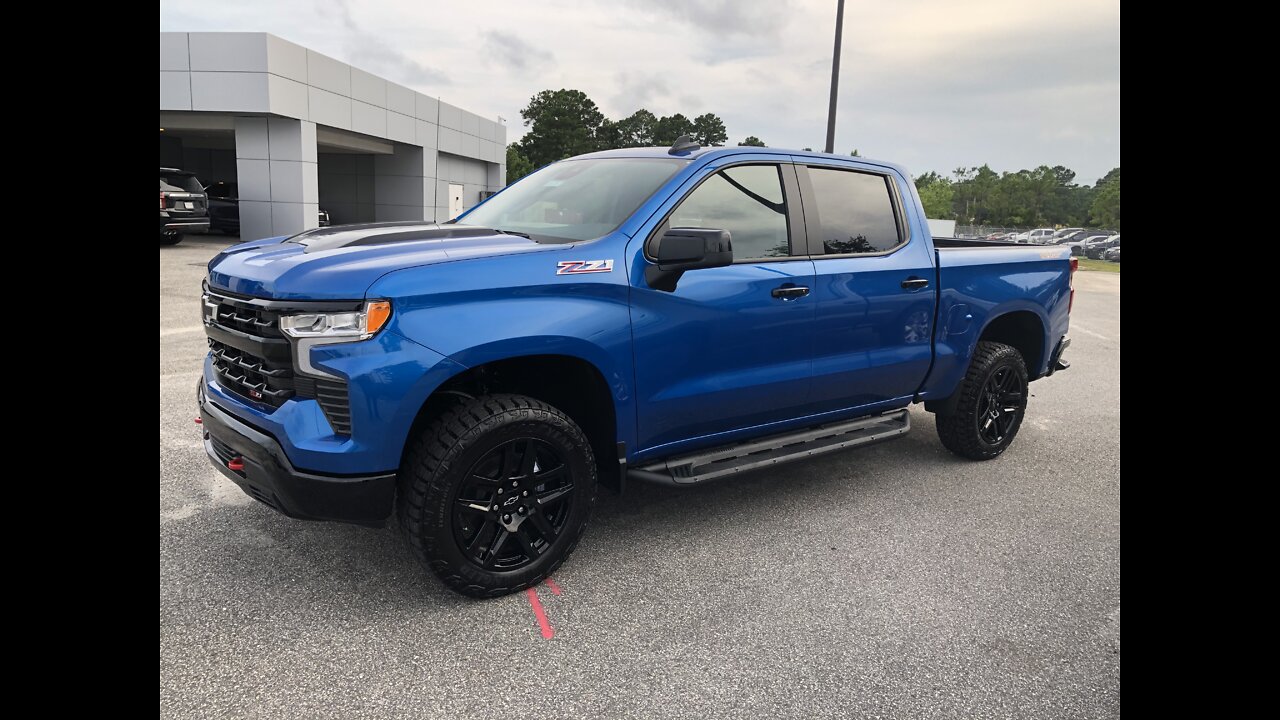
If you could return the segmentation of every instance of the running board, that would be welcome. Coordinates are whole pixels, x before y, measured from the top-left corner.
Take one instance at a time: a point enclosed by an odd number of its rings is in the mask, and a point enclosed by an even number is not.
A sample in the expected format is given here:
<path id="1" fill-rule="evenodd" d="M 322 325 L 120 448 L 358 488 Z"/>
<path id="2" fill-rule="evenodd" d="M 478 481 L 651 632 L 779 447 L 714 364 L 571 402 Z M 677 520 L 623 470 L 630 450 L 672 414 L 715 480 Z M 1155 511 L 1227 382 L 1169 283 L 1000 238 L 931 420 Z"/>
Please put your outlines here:
<path id="1" fill-rule="evenodd" d="M 902 409 L 878 415 L 813 427 L 798 431 L 771 436 L 743 443 L 676 457 L 628 470 L 628 476 L 640 480 L 669 485 L 686 486 L 776 464 L 810 457 L 901 436 L 910 430 L 909 410 Z"/>

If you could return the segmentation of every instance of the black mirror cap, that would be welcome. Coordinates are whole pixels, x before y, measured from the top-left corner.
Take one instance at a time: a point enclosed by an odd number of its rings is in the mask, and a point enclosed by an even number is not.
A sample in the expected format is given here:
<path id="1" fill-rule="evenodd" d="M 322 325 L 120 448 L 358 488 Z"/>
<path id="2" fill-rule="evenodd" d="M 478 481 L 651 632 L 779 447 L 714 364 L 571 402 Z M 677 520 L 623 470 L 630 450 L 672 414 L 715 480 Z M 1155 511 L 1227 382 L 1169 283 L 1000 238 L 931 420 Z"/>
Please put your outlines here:
<path id="1" fill-rule="evenodd" d="M 691 270 L 729 266 L 733 261 L 732 241 L 729 231 L 709 228 L 670 228 L 653 238 L 648 249 L 649 259 L 656 264 L 646 268 L 646 279 L 651 288 L 668 292 L 673 291 L 684 272 Z"/>
<path id="2" fill-rule="evenodd" d="M 696 228 L 673 228 L 667 230 L 659 236 L 654 252 L 654 259 L 662 266 L 691 263 L 701 266 L 702 262 L 710 256 L 732 251 L 730 234 L 727 230 Z"/>

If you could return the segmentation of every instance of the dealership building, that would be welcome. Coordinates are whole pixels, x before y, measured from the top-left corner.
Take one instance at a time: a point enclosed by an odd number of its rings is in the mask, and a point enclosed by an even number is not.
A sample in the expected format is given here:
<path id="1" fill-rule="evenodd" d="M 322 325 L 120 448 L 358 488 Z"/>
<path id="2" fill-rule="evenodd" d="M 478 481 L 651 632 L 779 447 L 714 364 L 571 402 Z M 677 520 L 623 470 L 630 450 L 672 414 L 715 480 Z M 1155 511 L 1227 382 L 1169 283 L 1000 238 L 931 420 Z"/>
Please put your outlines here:
<path id="1" fill-rule="evenodd" d="M 160 165 L 193 172 L 203 184 L 237 182 L 241 237 L 247 239 L 294 233 L 317 226 L 319 209 L 324 208 L 333 223 L 402 220 L 444 221 L 469 208 L 505 185 L 505 126 L 267 33 L 161 33 L 160 38 Z"/>

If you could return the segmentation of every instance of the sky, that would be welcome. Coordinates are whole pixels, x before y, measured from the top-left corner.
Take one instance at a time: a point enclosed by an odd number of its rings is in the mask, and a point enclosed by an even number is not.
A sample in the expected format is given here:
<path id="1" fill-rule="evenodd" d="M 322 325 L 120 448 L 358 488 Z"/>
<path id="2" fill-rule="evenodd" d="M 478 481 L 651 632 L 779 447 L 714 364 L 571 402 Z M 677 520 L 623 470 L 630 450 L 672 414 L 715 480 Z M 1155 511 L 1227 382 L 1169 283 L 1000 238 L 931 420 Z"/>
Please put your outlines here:
<path id="1" fill-rule="evenodd" d="M 753 134 L 772 147 L 823 149 L 825 138 L 836 0 L 574 0 L 447 2 L 418 0 L 160 0 L 161 31 L 267 31 L 486 117 L 506 119 L 508 143 L 526 132 L 519 111 L 542 89 L 572 88 L 585 92 L 608 118 L 619 119 L 643 107 L 658 115 L 715 113 L 724 120 L 732 145 Z M 997 172 L 1060 164 L 1077 171 L 1077 182 L 1091 183 L 1120 163 L 1120 0 L 897 0 L 890 2 L 846 1 L 835 150 L 902 163 L 915 175 L 989 163 Z"/>

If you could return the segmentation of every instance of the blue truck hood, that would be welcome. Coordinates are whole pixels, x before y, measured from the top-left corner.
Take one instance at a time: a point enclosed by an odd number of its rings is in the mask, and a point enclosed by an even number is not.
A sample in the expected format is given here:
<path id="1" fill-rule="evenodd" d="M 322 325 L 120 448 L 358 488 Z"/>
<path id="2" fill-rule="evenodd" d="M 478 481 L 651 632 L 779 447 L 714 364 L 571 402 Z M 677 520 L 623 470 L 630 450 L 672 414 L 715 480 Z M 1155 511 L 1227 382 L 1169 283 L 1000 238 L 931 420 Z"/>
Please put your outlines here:
<path id="1" fill-rule="evenodd" d="M 551 250 L 557 246 L 540 244 L 522 236 L 502 233 L 486 228 L 414 222 L 349 225 L 321 228 L 290 237 L 271 238 L 234 245 L 209 262 L 209 281 L 212 286 L 245 295 L 278 299 L 360 299 L 377 279 L 387 273 L 405 268 L 457 260 Z"/>

